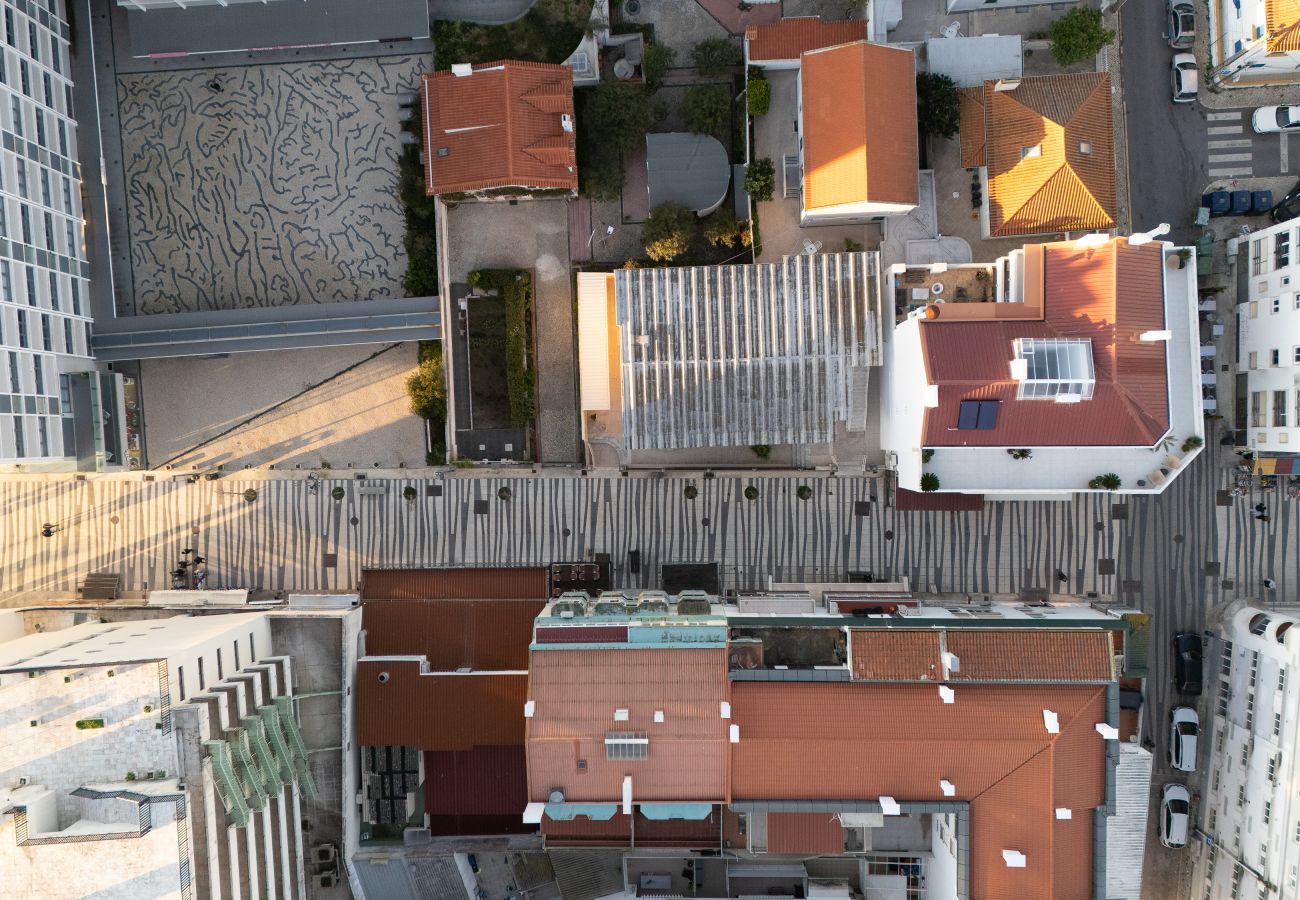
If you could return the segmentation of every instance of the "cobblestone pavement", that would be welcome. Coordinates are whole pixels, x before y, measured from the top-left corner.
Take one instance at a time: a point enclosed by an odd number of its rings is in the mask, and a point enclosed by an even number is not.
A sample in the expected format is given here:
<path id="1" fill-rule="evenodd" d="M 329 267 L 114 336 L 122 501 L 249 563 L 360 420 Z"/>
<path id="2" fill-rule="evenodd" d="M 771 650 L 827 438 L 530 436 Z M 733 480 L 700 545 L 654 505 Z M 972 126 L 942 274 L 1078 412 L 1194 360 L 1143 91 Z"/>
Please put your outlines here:
<path id="1" fill-rule="evenodd" d="M 396 94 L 416 88 L 425 58 L 409 56 L 123 75 L 117 82 L 136 313 L 145 314 L 351 300 L 400 295 L 405 263 L 402 216 L 396 195 L 399 122 Z"/>

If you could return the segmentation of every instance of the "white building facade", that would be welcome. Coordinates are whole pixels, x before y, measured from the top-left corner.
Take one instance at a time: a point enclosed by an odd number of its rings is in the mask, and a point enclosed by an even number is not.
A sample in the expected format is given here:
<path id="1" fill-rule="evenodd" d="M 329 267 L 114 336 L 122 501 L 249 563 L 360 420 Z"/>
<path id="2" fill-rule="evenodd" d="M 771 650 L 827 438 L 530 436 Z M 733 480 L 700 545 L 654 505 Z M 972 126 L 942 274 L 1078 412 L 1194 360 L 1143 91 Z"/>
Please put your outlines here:
<path id="1" fill-rule="evenodd" d="M 0 739 L 7 751 L 0 765 L 0 864 L 7 896 L 54 898 L 219 897 L 307 897 L 302 803 L 316 791 L 294 709 L 292 660 L 272 654 L 271 616 L 263 612 L 105 622 L 96 617 L 70 628 L 26 634 L 21 611 L 6 613 L 0 624 Z"/>
<path id="2" fill-rule="evenodd" d="M 1205 736 L 1212 750 L 1203 770 L 1205 780 L 1198 818 L 1204 837 L 1193 842 L 1199 847 L 1192 896 L 1210 899 L 1296 897 L 1300 869 L 1300 801 L 1292 787 L 1296 774 L 1296 754 L 1300 740 L 1298 692 L 1293 682 L 1300 670 L 1300 629 L 1292 630 L 1300 617 L 1297 610 L 1281 613 L 1245 605 L 1224 621 L 1220 655 L 1205 653 L 1205 691 L 1211 706 Z"/>
<path id="3" fill-rule="evenodd" d="M 1247 445 L 1264 454 L 1294 454 L 1300 451 L 1300 249 L 1300 219 L 1293 219 L 1265 229 L 1250 237 L 1248 252 L 1249 277 L 1247 297 L 1238 304 L 1238 379 L 1245 379 Z"/>
<path id="4" fill-rule="evenodd" d="M 89 269 L 83 239 L 83 214 L 69 54 L 70 30 L 64 0 L 37 3 L 0 0 L 0 287 L 0 470 L 22 465 L 29 470 L 101 470 L 121 463 L 125 441 L 120 376 L 97 372 L 90 348 L 91 320 L 88 285 Z"/>
<path id="5" fill-rule="evenodd" d="M 1209 48 L 1213 80 L 1226 87 L 1249 87 L 1264 84 L 1293 84 L 1300 80 L 1300 24 L 1294 20 L 1295 6 L 1292 0 L 1211 0 L 1207 5 L 1210 25 Z"/>

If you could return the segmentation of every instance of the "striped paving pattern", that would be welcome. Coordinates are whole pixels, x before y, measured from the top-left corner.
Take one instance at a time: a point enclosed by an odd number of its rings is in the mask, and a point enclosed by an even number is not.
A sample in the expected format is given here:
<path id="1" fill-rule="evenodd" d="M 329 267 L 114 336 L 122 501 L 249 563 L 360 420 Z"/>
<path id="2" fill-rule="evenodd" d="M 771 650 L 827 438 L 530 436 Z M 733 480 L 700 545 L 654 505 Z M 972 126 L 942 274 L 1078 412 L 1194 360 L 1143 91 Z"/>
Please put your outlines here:
<path id="1" fill-rule="evenodd" d="M 1097 560 L 1115 557 L 1120 533 L 1110 515 L 1113 497 L 1086 497 L 1074 503 L 1000 503 L 977 513 L 900 512 L 873 500 L 884 484 L 870 480 L 801 475 L 719 476 L 713 479 L 677 477 L 450 477 L 440 480 L 388 480 L 384 496 L 360 495 L 357 480 L 324 480 L 315 496 L 298 480 L 197 482 L 116 478 L 0 482 L 0 525 L 8 536 L 0 550 L 0 594 L 11 599 L 39 591 L 71 591 L 89 571 L 119 571 L 128 590 L 166 588 L 180 549 L 190 546 L 209 559 L 210 584 L 269 590 L 344 590 L 356 587 L 364 566 L 533 565 L 611 554 L 616 584 L 654 586 L 663 563 L 717 561 L 728 587 L 762 587 L 769 575 L 780 580 L 843 578 L 847 571 L 870 571 L 881 577 L 905 576 L 922 592 L 1013 593 L 1025 587 L 1052 587 L 1058 569 L 1068 574 L 1070 591 L 1115 592 L 1115 577 L 1098 575 Z M 642 562 L 638 575 L 628 572 L 628 553 L 639 550 Z M 43 521 L 62 526 L 52 539 L 39 536 Z M 245 502 L 241 493 L 250 486 L 258 491 L 256 502 Z M 752 484 L 760 493 L 752 502 L 742 492 Z M 796 495 L 804 484 L 813 492 L 806 501 Z M 407 485 L 417 489 L 416 499 L 402 498 Z M 686 486 L 696 486 L 698 497 L 685 499 Z M 331 498 L 335 486 L 346 492 L 341 502 Z"/>
<path id="2" fill-rule="evenodd" d="M 1252 162 L 1253 158 L 1252 141 L 1242 120 L 1242 110 L 1208 113 L 1206 130 L 1208 138 L 1208 175 L 1212 178 L 1250 176 L 1253 172 Z"/>

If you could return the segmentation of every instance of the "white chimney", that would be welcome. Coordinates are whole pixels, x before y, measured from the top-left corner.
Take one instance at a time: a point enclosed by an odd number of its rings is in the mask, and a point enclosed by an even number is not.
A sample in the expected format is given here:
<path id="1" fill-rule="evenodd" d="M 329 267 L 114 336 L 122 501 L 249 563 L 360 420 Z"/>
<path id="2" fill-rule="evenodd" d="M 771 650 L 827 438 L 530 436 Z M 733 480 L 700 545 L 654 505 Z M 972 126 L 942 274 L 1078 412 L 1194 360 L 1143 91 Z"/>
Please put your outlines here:
<path id="1" fill-rule="evenodd" d="M 1110 239 L 1106 233 L 1102 232 L 1092 232 L 1083 235 L 1074 241 L 1076 249 L 1084 249 L 1094 247 L 1102 246 L 1108 243 Z"/>
<path id="2" fill-rule="evenodd" d="M 923 403 L 926 408 L 937 408 L 939 405 L 939 393 L 938 384 L 928 384 L 924 386 Z"/>
<path id="3" fill-rule="evenodd" d="M 949 673 L 960 672 L 960 660 L 958 656 L 950 651 L 944 651 L 943 656 L 944 664 Z"/>
<path id="4" fill-rule="evenodd" d="M 1002 854 L 1007 867 L 1012 868 L 1025 868 L 1027 863 L 1026 856 L 1022 853 L 1016 850 L 1010 849 L 1003 849 Z"/>
<path id="5" fill-rule="evenodd" d="M 889 796 L 882 796 L 879 799 L 883 814 L 889 816 L 901 815 L 901 807 L 893 797 Z"/>
<path id="6" fill-rule="evenodd" d="M 1018 358 L 1010 360 L 1010 370 L 1011 378 L 1016 381 L 1025 381 L 1028 377 L 1028 360 L 1024 358 Z"/>
<path id="7" fill-rule="evenodd" d="M 473 71 L 472 65 L 468 63 L 459 63 L 451 65 L 451 70 L 454 76 L 459 77 L 467 77 L 471 75 Z"/>
<path id="8" fill-rule="evenodd" d="M 1068 820 L 1072 819 L 1072 810 L 1068 808 L 1055 808 L 1055 818 L 1059 820 Z"/>
<path id="9" fill-rule="evenodd" d="M 546 804 L 542 802 L 529 802 L 523 812 L 522 821 L 526 824 L 539 824 L 542 819 Z"/>
<path id="10" fill-rule="evenodd" d="M 740 742 L 740 726 L 737 724 L 731 724 L 729 727 L 729 739 L 730 743 L 736 744 Z"/>
<path id="11" fill-rule="evenodd" d="M 1166 342 L 1172 340 L 1172 332 L 1169 330 L 1154 330 L 1144 332 L 1139 335 L 1139 340 L 1145 342 Z"/>
<path id="12" fill-rule="evenodd" d="M 1095 727 L 1098 733 L 1106 740 L 1118 740 L 1119 736 L 1118 729 L 1106 723 L 1097 723 Z"/>
<path id="13" fill-rule="evenodd" d="M 526 718 L 532 718 L 535 711 L 535 701 L 529 700 L 524 704 L 524 714 Z"/>
<path id="14" fill-rule="evenodd" d="M 1044 724 L 1048 733 L 1055 734 L 1060 733 L 1059 719 L 1057 713 L 1051 710 L 1043 709 L 1043 716 Z"/>
<path id="15" fill-rule="evenodd" d="M 955 691 L 950 687 L 946 685 L 939 685 L 938 689 L 941 700 L 945 704 L 951 704 L 955 703 Z"/>
<path id="16" fill-rule="evenodd" d="M 1083 398 L 1077 394 L 1059 394 L 1054 398 L 1054 402 L 1058 404 L 1076 404 L 1081 403 Z"/>
<path id="17" fill-rule="evenodd" d="M 1147 232 L 1140 233 L 1129 236 L 1128 243 L 1132 246 L 1136 245 L 1139 246 L 1150 242 L 1156 238 L 1167 234 L 1170 230 L 1170 225 L 1167 223 L 1161 223 L 1151 230 Z"/>
<path id="18" fill-rule="evenodd" d="M 955 785 L 947 780 L 945 779 L 940 781 L 941 791 L 945 797 L 951 797 L 955 796 Z"/>
<path id="19" fill-rule="evenodd" d="M 729 702 L 725 701 L 720 701 L 720 717 L 724 719 L 731 719 L 731 707 Z"/>
<path id="20" fill-rule="evenodd" d="M 994 90 L 998 92 L 1016 90 L 1020 85 L 1020 79 L 1000 79 L 995 82 Z"/>
<path id="21" fill-rule="evenodd" d="M 573 133 L 574 127 L 573 118 L 565 112 L 561 117 L 562 130 L 566 133 Z"/>
<path id="22" fill-rule="evenodd" d="M 622 814 L 627 815 L 632 815 L 632 776 L 626 775 L 623 780 L 622 789 Z"/>

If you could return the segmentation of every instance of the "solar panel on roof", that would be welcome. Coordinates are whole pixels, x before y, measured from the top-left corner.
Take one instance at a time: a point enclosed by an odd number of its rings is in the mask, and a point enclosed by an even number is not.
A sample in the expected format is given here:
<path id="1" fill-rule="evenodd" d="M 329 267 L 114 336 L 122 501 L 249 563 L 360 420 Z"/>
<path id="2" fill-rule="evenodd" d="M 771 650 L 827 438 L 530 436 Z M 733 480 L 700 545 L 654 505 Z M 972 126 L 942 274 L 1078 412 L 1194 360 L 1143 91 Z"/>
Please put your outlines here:
<path id="1" fill-rule="evenodd" d="M 993 430 L 996 426 L 999 405 L 998 401 L 980 401 L 976 428 L 980 430 Z"/>
<path id="2" fill-rule="evenodd" d="M 957 427 L 961 430 L 975 430 L 978 426 L 980 401 L 962 401 L 960 405 L 959 419 Z"/>

